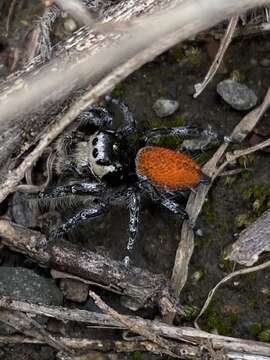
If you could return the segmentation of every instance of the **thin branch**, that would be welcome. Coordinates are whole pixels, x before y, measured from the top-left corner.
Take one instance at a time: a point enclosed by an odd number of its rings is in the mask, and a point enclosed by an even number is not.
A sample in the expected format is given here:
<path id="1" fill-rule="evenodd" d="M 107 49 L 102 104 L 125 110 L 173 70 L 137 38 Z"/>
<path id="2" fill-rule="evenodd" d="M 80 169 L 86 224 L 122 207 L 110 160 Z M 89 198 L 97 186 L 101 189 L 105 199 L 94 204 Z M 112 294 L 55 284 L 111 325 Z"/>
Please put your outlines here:
<path id="1" fill-rule="evenodd" d="M 58 350 L 63 351 L 68 354 L 72 354 L 72 351 L 68 347 L 58 340 L 53 336 L 43 327 L 35 320 L 29 317 L 21 312 L 15 311 L 17 312 L 13 312 L 6 310 L 0 310 L 0 321 L 1 321 L 28 336 L 32 336 L 38 339 L 41 339 L 49 345 Z"/>
<path id="2" fill-rule="evenodd" d="M 231 273 L 224 277 L 209 293 L 207 299 L 204 304 L 200 312 L 196 318 L 194 322 L 195 328 L 199 329 L 198 321 L 205 312 L 207 309 L 217 289 L 223 284 L 233 278 L 237 276 L 259 271 L 264 269 L 268 267 L 270 267 L 270 260 L 259 265 L 252 267 L 244 269 L 239 270 Z"/>
<path id="3" fill-rule="evenodd" d="M 180 353 L 178 354 L 172 350 L 172 346 L 169 341 L 162 338 L 152 330 L 145 326 L 143 326 L 132 320 L 127 316 L 119 313 L 106 304 L 99 296 L 92 291 L 89 291 L 89 295 L 92 297 L 96 304 L 101 310 L 110 315 L 116 320 L 120 322 L 132 332 L 140 335 L 147 339 L 156 344 L 165 350 L 167 354 L 173 357 L 181 357 L 185 354 Z"/>
<path id="4" fill-rule="evenodd" d="M 199 96 L 214 76 L 219 68 L 221 64 L 226 51 L 228 48 L 231 42 L 236 28 L 238 23 L 239 17 L 240 16 L 236 15 L 231 18 L 225 34 L 221 41 L 219 49 L 211 66 L 202 83 L 198 83 L 194 86 L 195 88 L 195 94 L 192 96 L 195 98 Z"/>
<path id="5" fill-rule="evenodd" d="M 7 18 L 6 25 L 6 35 L 10 34 L 9 33 L 11 18 L 13 17 L 16 4 L 17 0 L 12 0 L 11 4 L 10 4 Z"/>
<path id="6" fill-rule="evenodd" d="M 168 339 L 178 340 L 178 344 L 185 353 L 185 359 L 202 359 L 201 346 L 208 343 L 212 344 L 212 350 L 218 351 L 223 348 L 225 354 L 234 359 L 244 358 L 250 356 L 265 356 L 267 360 L 270 356 L 270 344 L 261 343 L 256 341 L 246 340 L 223 336 L 209 333 L 189 327 L 181 327 L 171 326 L 156 320 L 147 320 L 139 317 L 131 316 L 127 316 L 130 321 L 140 327 L 145 327 L 151 332 Z M 104 326 L 126 330 L 127 326 L 115 319 L 111 315 L 100 313 L 95 313 L 83 310 L 62 308 L 61 307 L 29 303 L 2 297 L 0 301 L 0 314 L 7 309 L 17 314 L 20 311 L 32 314 L 36 314 L 55 318 L 64 321 L 76 321 L 86 324 L 94 324 L 104 329 Z M 78 348 L 70 342 L 65 342 L 65 338 L 55 336 L 55 340 L 60 340 L 62 344 L 74 349 Z M 150 346 L 146 351 L 152 351 Z M 105 347 L 99 349 L 106 351 Z M 28 336 L 32 336 L 36 334 L 32 333 Z M 80 342 L 78 339 L 78 346 L 80 346 Z M 0 336 L 0 344 L 2 338 Z"/>
<path id="7" fill-rule="evenodd" d="M 158 354 L 162 353 L 162 348 L 156 345 L 149 341 L 141 341 L 137 340 L 133 341 L 109 340 L 105 339 L 96 339 L 64 337 L 60 336 L 54 337 L 63 344 L 68 347 L 75 350 L 85 350 L 90 351 L 93 356 L 93 351 L 106 352 L 124 352 L 126 353 L 138 351 L 143 352 L 152 352 Z M 0 345 L 32 344 L 46 344 L 45 340 L 19 335 L 8 335 L 6 336 L 0 336 Z M 84 357 L 87 358 L 87 356 L 84 352 Z"/>

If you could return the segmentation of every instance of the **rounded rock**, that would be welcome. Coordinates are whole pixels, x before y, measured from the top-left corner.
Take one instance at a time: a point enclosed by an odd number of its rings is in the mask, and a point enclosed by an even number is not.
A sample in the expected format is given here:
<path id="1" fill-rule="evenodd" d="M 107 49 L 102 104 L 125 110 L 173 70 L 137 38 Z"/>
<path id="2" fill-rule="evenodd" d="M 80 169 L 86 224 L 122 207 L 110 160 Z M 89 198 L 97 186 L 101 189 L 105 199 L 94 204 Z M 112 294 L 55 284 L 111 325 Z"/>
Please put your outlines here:
<path id="1" fill-rule="evenodd" d="M 64 24 L 64 28 L 67 32 L 71 33 L 77 30 L 78 28 L 77 24 L 76 23 L 72 18 L 69 17 L 65 19 Z"/>
<path id="2" fill-rule="evenodd" d="M 53 280 L 38 275 L 33 271 L 25 268 L 19 267 L 10 267 L 2 266 L 0 269 L 0 296 L 6 296 L 16 300 L 25 301 L 29 301 L 35 303 L 40 303 L 48 305 L 62 305 L 63 299 L 63 295 L 55 284 Z"/>
<path id="3" fill-rule="evenodd" d="M 161 98 L 157 100 L 156 101 L 153 106 L 153 109 L 157 116 L 163 118 L 171 115 L 178 109 L 179 105 L 178 101 L 169 99 Z"/>
<path id="4" fill-rule="evenodd" d="M 258 99 L 255 93 L 249 88 L 244 84 L 243 84 L 231 79 L 227 79 L 217 84 L 217 91 L 224 101 L 230 105 L 235 109 L 240 111 L 252 109 L 256 104 Z"/>

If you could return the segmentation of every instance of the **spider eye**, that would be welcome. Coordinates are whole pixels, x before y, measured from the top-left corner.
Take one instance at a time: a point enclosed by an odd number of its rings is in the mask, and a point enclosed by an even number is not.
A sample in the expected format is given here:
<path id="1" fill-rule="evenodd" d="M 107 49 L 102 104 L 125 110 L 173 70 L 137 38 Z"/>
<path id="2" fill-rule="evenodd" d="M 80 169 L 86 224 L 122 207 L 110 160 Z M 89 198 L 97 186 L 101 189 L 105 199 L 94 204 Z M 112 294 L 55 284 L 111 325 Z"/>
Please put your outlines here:
<path id="1" fill-rule="evenodd" d="M 97 158 L 98 154 L 98 150 L 95 148 L 92 153 L 93 157 L 96 158 Z"/>
<path id="2" fill-rule="evenodd" d="M 87 214 L 84 210 L 82 213 L 81 211 L 81 219 L 83 220 L 87 219 Z"/>
<path id="3" fill-rule="evenodd" d="M 117 151 L 119 147 L 118 146 L 117 144 L 113 144 L 113 150 L 116 151 Z"/>
<path id="4" fill-rule="evenodd" d="M 98 140 L 98 139 L 99 138 L 95 137 L 92 142 L 92 145 L 95 146 L 97 144 Z"/>

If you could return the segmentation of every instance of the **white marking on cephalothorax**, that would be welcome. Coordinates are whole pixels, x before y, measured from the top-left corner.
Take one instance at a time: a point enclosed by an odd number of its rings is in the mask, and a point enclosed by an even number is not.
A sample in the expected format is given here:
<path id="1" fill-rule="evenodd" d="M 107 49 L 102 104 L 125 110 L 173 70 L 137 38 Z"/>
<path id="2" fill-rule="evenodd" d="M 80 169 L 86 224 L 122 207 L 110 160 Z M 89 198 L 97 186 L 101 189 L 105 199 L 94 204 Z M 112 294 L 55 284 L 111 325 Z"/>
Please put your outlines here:
<path id="1" fill-rule="evenodd" d="M 106 151 L 106 137 L 105 133 L 97 132 L 90 136 L 88 144 L 89 144 L 89 162 L 90 168 L 94 176 L 95 176 L 101 179 L 103 177 L 109 173 L 116 171 L 116 169 L 115 165 L 111 164 L 112 165 L 103 165 L 97 164 L 97 161 L 106 159 L 107 156 Z M 96 149 L 98 155 L 94 158 L 93 153 Z M 97 139 L 96 143 L 93 145 L 93 139 Z"/>

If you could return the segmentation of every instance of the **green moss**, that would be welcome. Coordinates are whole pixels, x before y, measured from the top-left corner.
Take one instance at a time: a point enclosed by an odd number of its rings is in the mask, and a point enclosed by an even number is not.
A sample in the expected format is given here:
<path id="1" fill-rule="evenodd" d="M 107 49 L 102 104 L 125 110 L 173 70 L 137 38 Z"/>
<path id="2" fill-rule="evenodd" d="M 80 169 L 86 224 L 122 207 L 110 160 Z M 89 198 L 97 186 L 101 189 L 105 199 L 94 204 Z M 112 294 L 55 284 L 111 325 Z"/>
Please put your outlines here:
<path id="1" fill-rule="evenodd" d="M 148 129 L 152 128 L 167 127 L 168 125 L 168 121 L 162 118 L 157 118 L 159 117 L 155 118 L 149 119 L 146 125 Z M 178 127 L 185 126 L 185 121 L 184 117 L 178 114 L 170 118 L 169 123 L 169 126 L 172 127 Z"/>
<path id="2" fill-rule="evenodd" d="M 240 229 L 247 226 L 251 224 L 253 220 L 251 219 L 249 214 L 248 213 L 246 214 L 239 214 L 235 217 L 234 222 L 235 225 L 237 229 Z"/>
<path id="3" fill-rule="evenodd" d="M 187 59 L 189 63 L 196 67 L 200 65 L 202 60 L 202 52 L 200 48 L 196 47 L 192 47 L 188 49 L 187 49 L 185 53 Z"/>
<path id="4" fill-rule="evenodd" d="M 113 97 L 118 97 L 123 98 L 124 94 L 124 87 L 121 83 L 117 85 L 116 85 L 112 93 Z"/>
<path id="5" fill-rule="evenodd" d="M 262 324 L 255 322 L 251 324 L 248 329 L 249 333 L 253 336 L 257 336 L 262 330 Z"/>
<path id="6" fill-rule="evenodd" d="M 270 329 L 266 329 L 259 333 L 258 337 L 260 341 L 265 342 L 270 342 Z"/>
<path id="7" fill-rule="evenodd" d="M 270 319 L 268 319 L 263 322 L 263 327 L 266 329 L 270 329 Z"/>
<path id="8" fill-rule="evenodd" d="M 229 75 L 230 79 L 240 82 L 243 82 L 245 79 L 245 75 L 238 70 L 233 70 L 230 75 L 230 77 Z"/>
<path id="9" fill-rule="evenodd" d="M 152 141 L 149 141 L 149 144 L 151 144 L 163 147 L 169 148 L 174 150 L 178 149 L 181 145 L 182 141 L 182 139 L 176 137 L 170 136 L 165 136 L 161 137 L 157 137 L 150 140 Z"/>
<path id="10" fill-rule="evenodd" d="M 191 305 L 185 305 L 183 308 L 184 313 L 185 313 L 184 317 L 188 320 L 191 321 L 195 319 L 198 315 L 200 310 L 197 306 Z"/>
<path id="11" fill-rule="evenodd" d="M 174 63 L 178 63 L 180 62 L 184 59 L 185 55 L 183 50 L 181 46 L 176 46 L 170 50 L 169 55 L 170 53 L 170 58 Z"/>
<path id="12" fill-rule="evenodd" d="M 254 164 L 256 158 L 254 154 L 251 154 L 243 156 L 238 159 L 238 164 L 242 167 L 246 168 Z"/>
<path id="13" fill-rule="evenodd" d="M 198 270 L 194 272 L 191 276 L 191 280 L 195 283 L 196 283 L 202 279 L 203 275 L 203 271 L 202 270 Z"/>
<path id="14" fill-rule="evenodd" d="M 258 216 L 262 214 L 269 206 L 270 202 L 270 190 L 269 186 L 263 185 L 252 185 L 244 190 L 242 195 L 245 200 L 249 200 L 251 203 L 251 210 Z"/>
<path id="15" fill-rule="evenodd" d="M 258 301 L 254 298 L 249 301 L 249 305 L 252 310 L 257 310 L 258 308 Z"/>
<path id="16" fill-rule="evenodd" d="M 206 247 L 204 248 L 210 247 L 213 242 L 213 239 L 211 235 L 209 234 L 207 234 L 207 236 L 200 237 L 196 237 L 195 240 L 195 246 L 199 248 Z"/>
<path id="17" fill-rule="evenodd" d="M 202 152 L 196 161 L 201 165 L 206 163 L 207 161 L 211 159 L 213 154 L 215 151 L 215 149 L 211 150 L 205 152 Z"/>
<path id="18" fill-rule="evenodd" d="M 246 274 L 246 279 L 252 282 L 255 282 L 257 277 L 257 276 L 256 272 L 253 272 Z"/>
<path id="19" fill-rule="evenodd" d="M 202 211 L 202 215 L 205 221 L 210 222 L 212 222 L 216 220 L 216 212 L 213 210 L 212 209 L 209 201 L 206 201 L 204 205 Z"/>
<path id="20" fill-rule="evenodd" d="M 136 351 L 132 353 L 131 356 L 132 360 L 142 360 L 142 353 L 138 351 Z"/>
<path id="21" fill-rule="evenodd" d="M 238 176 L 225 176 L 224 179 L 224 184 L 228 186 L 230 186 L 236 181 L 237 177 Z"/>
<path id="22" fill-rule="evenodd" d="M 218 264 L 221 269 L 225 271 L 229 272 L 233 271 L 234 264 L 235 263 L 229 260 L 228 259 L 228 255 L 230 254 L 231 250 L 231 246 L 226 246 L 228 247 L 223 248 L 219 256 L 219 262 Z"/>
<path id="23" fill-rule="evenodd" d="M 164 97 L 164 98 L 168 97 L 168 92 L 166 88 L 162 87 L 161 86 L 158 90 L 158 94 L 160 97 Z"/>
<path id="24" fill-rule="evenodd" d="M 170 126 L 179 127 L 185 126 L 185 120 L 183 116 L 181 115 L 175 115 L 171 121 L 170 120 L 170 124 L 173 124 Z"/>
<path id="25" fill-rule="evenodd" d="M 265 200 L 265 198 L 270 196 L 270 190 L 269 186 L 263 185 L 252 185 L 252 186 L 244 190 L 243 195 L 244 198 L 250 200 L 260 199 L 261 200 Z"/>
<path id="26" fill-rule="evenodd" d="M 159 238 L 160 242 L 163 242 L 161 243 L 166 242 L 167 242 L 168 238 L 168 233 L 164 232 L 164 233 L 159 234 Z"/>
<path id="27" fill-rule="evenodd" d="M 216 330 L 219 334 L 226 335 L 233 335 L 234 331 L 234 327 L 237 321 L 237 316 L 234 314 L 225 315 L 225 316 L 220 314 L 215 310 L 213 306 L 210 305 L 207 312 L 207 323 L 208 331 L 211 331 Z"/>
<path id="28" fill-rule="evenodd" d="M 218 224 L 218 229 L 220 233 L 222 236 L 226 235 L 226 234 L 228 230 L 227 225 L 226 223 L 222 223 Z"/>

